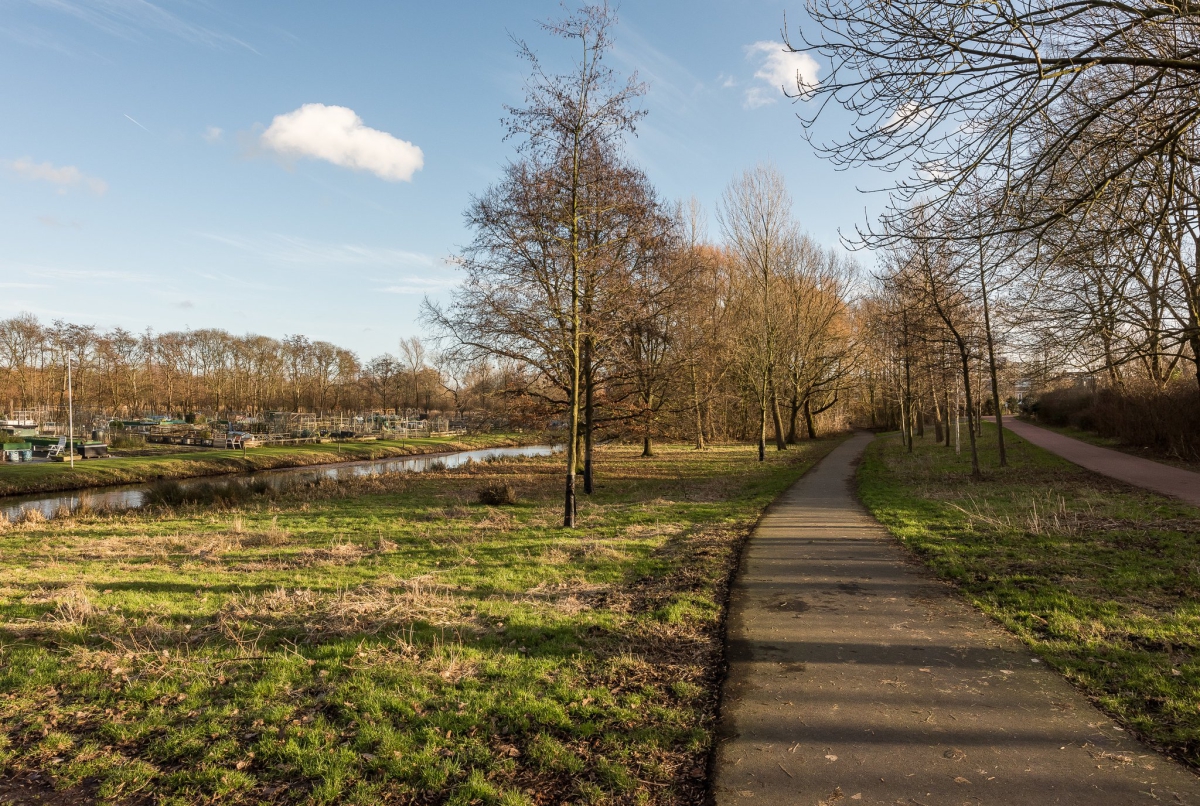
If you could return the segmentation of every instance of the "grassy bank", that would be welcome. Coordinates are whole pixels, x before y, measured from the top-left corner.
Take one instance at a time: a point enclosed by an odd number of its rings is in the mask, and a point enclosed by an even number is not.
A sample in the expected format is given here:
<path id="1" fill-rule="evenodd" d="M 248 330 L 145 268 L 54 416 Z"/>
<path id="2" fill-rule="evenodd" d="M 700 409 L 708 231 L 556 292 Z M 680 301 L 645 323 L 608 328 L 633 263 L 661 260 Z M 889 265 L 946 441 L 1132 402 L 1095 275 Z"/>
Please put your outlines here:
<path id="1" fill-rule="evenodd" d="M 919 440 L 912 456 L 905 453 L 896 435 L 883 435 L 871 445 L 859 472 L 860 493 L 868 508 L 921 559 L 943 577 L 956 583 L 968 598 L 1009 629 L 1111 715 L 1151 743 L 1198 767 L 1200 760 L 1200 510 L 1086 472 L 1006 432 L 1010 467 L 995 468 L 995 428 L 988 424 L 982 442 L 983 482 L 969 480 L 969 457 Z"/>
<path id="2" fill-rule="evenodd" d="M 537 435 L 485 435 L 364 442 L 331 443 L 250 448 L 244 457 L 241 450 L 196 450 L 159 455 L 109 458 L 76 462 L 73 469 L 66 463 L 0 464 L 0 495 L 18 495 L 168 479 L 176 479 L 350 461 L 524 444 L 545 439 Z"/>
<path id="3" fill-rule="evenodd" d="M 664 448 L 656 459 L 638 458 L 639 449 L 612 447 L 600 451 L 598 492 L 580 503 L 580 529 L 560 529 L 561 457 L 495 462 L 451 470 L 327 481 L 231 509 L 179 509 L 20 524 L 0 534 L 0 798 L 20 783 L 67 799 L 176 804 L 228 803 L 691 804 L 702 801 L 720 661 L 719 630 L 727 581 L 742 540 L 765 505 L 837 442 L 823 439 L 756 462 L 754 447 Z M 506 482 L 517 492 L 517 505 L 492 508 L 476 503 L 480 489 Z"/>

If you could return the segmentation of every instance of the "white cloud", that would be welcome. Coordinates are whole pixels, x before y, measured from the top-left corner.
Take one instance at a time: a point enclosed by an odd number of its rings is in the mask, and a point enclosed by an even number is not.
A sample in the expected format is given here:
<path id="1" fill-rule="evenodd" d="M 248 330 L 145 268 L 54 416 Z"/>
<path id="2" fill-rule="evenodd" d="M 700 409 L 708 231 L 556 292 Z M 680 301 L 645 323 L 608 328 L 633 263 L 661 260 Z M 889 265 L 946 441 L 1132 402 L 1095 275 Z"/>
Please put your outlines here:
<path id="1" fill-rule="evenodd" d="M 345 107 L 311 103 L 291 112 L 277 116 L 261 136 L 262 144 L 282 155 L 290 157 L 310 157 L 325 160 L 339 166 L 368 171 L 388 181 L 411 181 L 413 174 L 424 166 L 423 151 L 412 143 L 399 139 L 388 133 L 367 127 L 354 111 Z"/>
<path id="2" fill-rule="evenodd" d="M 808 53 L 795 53 L 787 51 L 780 42 L 760 41 L 747 46 L 747 58 L 756 58 L 761 62 L 753 76 L 766 84 L 770 90 L 760 86 L 748 88 L 745 94 L 745 107 L 752 108 L 774 103 L 782 96 L 784 90 L 794 94 L 800 89 L 798 85 L 811 88 L 816 87 L 819 65 Z"/>
<path id="3" fill-rule="evenodd" d="M 896 131 L 916 127 L 928 120 L 932 113 L 932 109 L 928 107 L 921 107 L 912 102 L 907 102 L 899 107 L 882 126 L 883 130 Z"/>
<path id="4" fill-rule="evenodd" d="M 222 141 L 224 132 L 220 127 L 213 126 L 209 126 L 201 136 L 205 140 L 210 143 L 216 143 Z"/>
<path id="5" fill-rule="evenodd" d="M 62 193 L 69 187 L 83 185 L 96 195 L 103 195 L 108 189 L 107 183 L 100 179 L 87 176 L 74 166 L 56 166 L 49 162 L 34 163 L 30 158 L 26 157 L 8 163 L 8 167 L 20 177 L 34 181 L 45 181 L 59 186 Z"/>

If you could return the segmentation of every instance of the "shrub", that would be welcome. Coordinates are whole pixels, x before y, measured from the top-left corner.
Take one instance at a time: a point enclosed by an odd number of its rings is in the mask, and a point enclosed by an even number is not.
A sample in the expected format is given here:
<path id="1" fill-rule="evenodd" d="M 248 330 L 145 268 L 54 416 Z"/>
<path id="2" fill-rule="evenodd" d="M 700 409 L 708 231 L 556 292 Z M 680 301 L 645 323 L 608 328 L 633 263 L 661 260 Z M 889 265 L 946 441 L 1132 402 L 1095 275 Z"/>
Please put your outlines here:
<path id="1" fill-rule="evenodd" d="M 1094 391 L 1078 388 L 1058 390 L 1043 394 L 1030 409 L 1039 421 L 1056 426 L 1070 426 L 1116 438 L 1132 446 L 1150 449 L 1162 455 L 1194 460 L 1200 458 L 1200 394 L 1193 379 L 1181 379 L 1160 390 L 1149 383 L 1131 383 L 1119 389 L 1105 388 Z"/>
<path id="2" fill-rule="evenodd" d="M 495 482 L 478 490 L 478 501 L 482 504 L 494 506 L 509 505 L 517 503 L 516 493 L 510 484 L 506 482 Z"/>
<path id="3" fill-rule="evenodd" d="M 174 480 L 165 480 L 154 483 L 146 491 L 144 501 L 146 505 L 168 507 L 187 505 L 234 506 L 258 497 L 274 496 L 280 491 L 265 478 L 243 480 L 235 479 L 224 481 L 194 483 L 186 485 Z"/>

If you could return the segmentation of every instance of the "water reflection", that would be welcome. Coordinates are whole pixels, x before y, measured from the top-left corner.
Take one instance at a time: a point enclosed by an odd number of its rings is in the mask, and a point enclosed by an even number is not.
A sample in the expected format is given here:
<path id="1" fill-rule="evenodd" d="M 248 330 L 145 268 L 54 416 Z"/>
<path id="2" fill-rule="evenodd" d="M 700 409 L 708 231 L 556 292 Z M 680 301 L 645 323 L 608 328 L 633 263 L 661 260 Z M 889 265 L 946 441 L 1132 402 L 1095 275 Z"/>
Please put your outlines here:
<path id="1" fill-rule="evenodd" d="M 259 471 L 252 473 L 204 477 L 179 480 L 180 487 L 186 488 L 220 479 L 248 479 L 265 480 L 274 486 L 324 479 L 332 479 L 400 472 L 425 472 L 431 465 L 444 468 L 456 467 L 472 462 L 486 461 L 490 458 L 544 456 L 560 450 L 559 446 L 537 445 L 531 446 L 483 449 L 446 454 L 436 454 L 349 462 L 327 465 Z M 48 519 L 66 512 L 75 512 L 85 501 L 89 507 L 100 509 L 131 509 L 143 506 L 147 484 L 113 486 L 40 495 L 0 497 L 0 509 L 11 522 L 18 519 L 28 510 L 39 510 Z"/>

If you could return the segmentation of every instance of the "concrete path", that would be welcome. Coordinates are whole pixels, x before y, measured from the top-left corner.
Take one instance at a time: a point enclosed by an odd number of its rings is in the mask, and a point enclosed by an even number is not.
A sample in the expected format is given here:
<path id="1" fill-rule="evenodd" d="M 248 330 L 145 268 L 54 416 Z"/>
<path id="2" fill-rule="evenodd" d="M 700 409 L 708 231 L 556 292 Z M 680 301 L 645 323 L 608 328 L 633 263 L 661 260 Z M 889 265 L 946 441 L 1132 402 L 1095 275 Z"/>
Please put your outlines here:
<path id="1" fill-rule="evenodd" d="M 1020 420 L 1004 418 L 1004 427 L 1026 440 L 1088 470 L 1165 495 L 1180 499 L 1191 505 L 1200 506 L 1200 473 L 1187 470 L 1090 444 Z"/>
<path id="2" fill-rule="evenodd" d="M 1099 804 L 1200 803 L 1200 778 L 1131 738 L 1014 639 L 907 558 L 896 542 L 859 504 L 852 492 L 854 465 L 873 436 L 862 433 L 837 448 L 775 503 L 752 536 L 732 596 L 728 633 L 730 672 L 724 690 L 714 789 L 716 804 L 809 806 L 871 804 L 938 806 L 945 804 Z"/>

